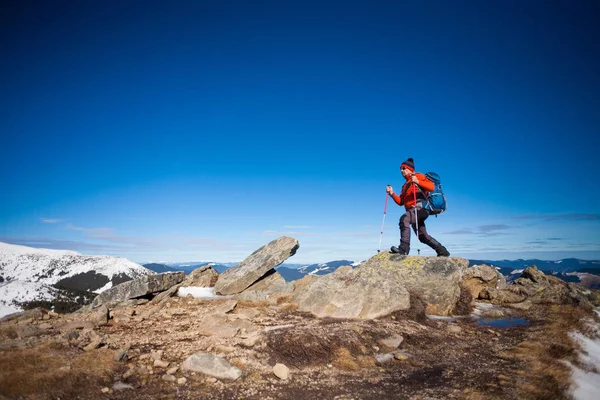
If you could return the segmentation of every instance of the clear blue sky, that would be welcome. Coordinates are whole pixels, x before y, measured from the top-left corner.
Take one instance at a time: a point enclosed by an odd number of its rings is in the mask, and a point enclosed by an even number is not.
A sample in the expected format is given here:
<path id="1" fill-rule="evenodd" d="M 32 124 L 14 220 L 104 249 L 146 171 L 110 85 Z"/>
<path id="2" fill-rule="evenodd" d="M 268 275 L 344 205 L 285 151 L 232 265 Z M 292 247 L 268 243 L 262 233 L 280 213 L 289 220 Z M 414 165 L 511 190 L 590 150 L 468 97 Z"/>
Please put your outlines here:
<path id="1" fill-rule="evenodd" d="M 398 166 L 412 156 L 419 171 L 440 173 L 449 203 L 447 214 L 427 220 L 429 232 L 457 256 L 492 258 L 600 258 L 600 3 L 596 1 L 336 1 L 38 1 L 6 0 L 0 4 L 0 148 L 0 241 L 38 247 L 72 249 L 88 254 L 113 254 L 141 262 L 198 260 L 239 261 L 270 240 L 286 234 L 299 239 L 301 248 L 289 262 L 324 262 L 336 259 L 363 260 L 377 253 L 387 184 L 399 189 L 403 181 Z M 389 202 L 381 249 L 399 243 L 398 219 L 404 210 Z M 413 237 L 412 248 L 426 255 L 435 254 Z"/>

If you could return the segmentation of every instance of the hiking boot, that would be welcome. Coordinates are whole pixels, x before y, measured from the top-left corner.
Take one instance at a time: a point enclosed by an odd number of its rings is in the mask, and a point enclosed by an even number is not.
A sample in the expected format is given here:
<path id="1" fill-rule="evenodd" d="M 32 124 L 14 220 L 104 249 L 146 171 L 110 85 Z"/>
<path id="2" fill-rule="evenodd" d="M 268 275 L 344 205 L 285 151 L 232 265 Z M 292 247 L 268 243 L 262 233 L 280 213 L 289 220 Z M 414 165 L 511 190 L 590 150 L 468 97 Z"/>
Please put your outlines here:
<path id="1" fill-rule="evenodd" d="M 448 251 L 444 246 L 441 246 L 437 248 L 436 251 L 438 257 L 446 257 L 450 256 L 450 253 Z"/>
<path id="2" fill-rule="evenodd" d="M 392 246 L 390 250 L 391 253 L 403 255 L 408 255 L 408 252 L 407 252 L 400 248 L 395 246 Z"/>

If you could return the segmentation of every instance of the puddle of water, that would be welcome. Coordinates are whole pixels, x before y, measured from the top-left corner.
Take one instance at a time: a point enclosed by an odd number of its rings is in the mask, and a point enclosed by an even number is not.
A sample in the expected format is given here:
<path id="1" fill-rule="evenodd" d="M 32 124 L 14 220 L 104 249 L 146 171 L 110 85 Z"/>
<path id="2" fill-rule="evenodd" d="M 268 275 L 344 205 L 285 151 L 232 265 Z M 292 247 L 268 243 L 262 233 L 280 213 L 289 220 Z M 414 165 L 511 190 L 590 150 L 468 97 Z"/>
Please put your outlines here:
<path id="1" fill-rule="evenodd" d="M 528 321 L 522 318 L 512 318 L 501 318 L 497 319 L 483 318 L 477 321 L 480 325 L 498 328 L 505 328 L 522 325 L 527 325 Z"/>

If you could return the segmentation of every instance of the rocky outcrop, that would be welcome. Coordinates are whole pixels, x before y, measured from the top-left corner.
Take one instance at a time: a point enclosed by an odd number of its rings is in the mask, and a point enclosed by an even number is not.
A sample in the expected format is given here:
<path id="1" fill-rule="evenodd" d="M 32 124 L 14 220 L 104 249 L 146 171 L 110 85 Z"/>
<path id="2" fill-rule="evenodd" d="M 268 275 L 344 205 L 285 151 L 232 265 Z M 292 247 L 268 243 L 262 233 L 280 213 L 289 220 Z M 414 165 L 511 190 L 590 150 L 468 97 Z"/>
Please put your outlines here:
<path id="1" fill-rule="evenodd" d="M 430 257 L 408 257 L 385 253 L 380 253 L 353 270 L 351 266 L 341 267 L 332 274 L 307 278 L 297 281 L 293 299 L 299 304 L 299 311 L 310 312 L 318 317 L 372 319 L 401 310 L 407 310 L 410 306 L 410 292 L 415 293 L 427 303 L 427 312 L 436 315 L 450 315 L 458 303 L 461 289 L 459 283 L 468 264 L 467 259 Z"/>
<path id="2" fill-rule="evenodd" d="M 299 247 L 298 240 L 284 236 L 272 241 L 266 245 L 258 249 L 238 265 L 220 274 L 215 285 L 215 293 L 222 295 L 230 295 L 240 293 L 257 281 L 272 269 L 283 262 L 288 258 L 294 255 Z"/>
<path id="3" fill-rule="evenodd" d="M 493 304 L 503 304 L 520 303 L 526 300 L 528 303 L 539 304 L 574 304 L 589 307 L 600 305 L 600 300 L 594 292 L 573 283 L 568 283 L 562 280 L 552 276 L 547 276 L 534 265 L 526 268 L 518 279 L 504 289 L 496 289 L 488 288 L 481 291 L 481 298 L 490 300 Z"/>
<path id="4" fill-rule="evenodd" d="M 480 298 L 480 293 L 484 288 L 503 289 L 506 287 L 506 279 L 497 269 L 487 265 L 479 265 L 468 268 L 465 273 L 461 282 L 464 288 L 469 291 L 469 292 L 473 298 Z"/>
<path id="5" fill-rule="evenodd" d="M 311 313 L 317 317 L 322 318 L 329 317 L 334 318 L 371 319 L 390 314 L 391 312 L 410 309 L 410 295 L 406 288 L 398 282 L 366 276 L 355 271 L 350 267 L 340 267 L 331 274 L 320 276 L 311 276 L 304 278 L 299 283 L 298 289 L 294 293 L 294 299 L 298 304 L 298 310 Z"/>
<path id="6" fill-rule="evenodd" d="M 110 289 L 105 291 L 96 297 L 90 306 L 91 309 L 104 305 L 110 307 L 114 305 L 130 299 L 134 299 L 167 290 L 183 281 L 185 277 L 185 272 L 175 272 L 171 273 L 167 273 L 151 275 L 146 275 L 131 281 L 125 282 Z"/>
<path id="7" fill-rule="evenodd" d="M 218 279 L 219 274 L 209 265 L 204 265 L 194 270 L 186 277 L 181 286 L 188 287 L 188 286 L 207 287 L 213 287 Z"/>

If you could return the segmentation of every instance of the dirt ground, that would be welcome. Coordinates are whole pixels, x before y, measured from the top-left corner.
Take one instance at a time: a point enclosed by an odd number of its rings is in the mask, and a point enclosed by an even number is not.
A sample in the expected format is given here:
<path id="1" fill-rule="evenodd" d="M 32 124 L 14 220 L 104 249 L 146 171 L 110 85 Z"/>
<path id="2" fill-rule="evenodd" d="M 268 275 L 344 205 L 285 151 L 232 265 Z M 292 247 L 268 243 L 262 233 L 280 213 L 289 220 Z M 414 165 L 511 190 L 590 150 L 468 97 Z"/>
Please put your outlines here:
<path id="1" fill-rule="evenodd" d="M 262 329 L 260 339 L 252 345 L 235 338 L 186 335 L 195 328 L 194 314 L 210 302 L 172 298 L 172 302 L 177 311 L 168 319 L 148 317 L 114 321 L 95 329 L 98 334 L 111 339 L 98 349 L 83 351 L 81 342 L 66 339 L 53 320 L 43 322 L 52 325 L 44 335 L 29 338 L 24 347 L 3 346 L 0 350 L 0 397 L 14 399 L 205 399 L 543 399 L 569 399 L 570 371 L 564 360 L 577 364 L 577 345 L 567 333 L 574 330 L 593 335 L 590 321 L 597 317 L 592 311 L 573 306 L 539 305 L 525 311 L 503 309 L 494 312 L 526 319 L 528 324 L 499 328 L 483 325 L 468 317 L 451 320 L 427 318 L 419 307 L 374 321 L 322 320 L 294 311 L 293 306 L 284 304 L 267 306 L 238 303 L 232 315 L 251 308 L 259 311 L 250 320 Z M 237 381 L 222 381 L 197 373 L 176 371 L 175 378 L 185 377 L 185 383 L 164 381 L 164 371 L 149 366 L 148 355 L 161 349 L 170 366 L 179 366 L 190 354 L 200 351 L 219 354 L 245 372 Z M 290 378 L 282 381 L 273 374 L 271 367 L 281 362 L 290 368 Z M 380 340 L 399 335 L 404 339 L 397 349 L 387 348 Z M 12 340 L 11 325 L 3 322 L 1 339 L 5 344 Z M 128 345 L 128 358 L 118 362 L 113 354 Z M 394 358 L 384 362 L 376 361 L 377 354 L 395 354 Z M 129 389 L 117 390 L 112 386 L 118 381 L 130 385 Z M 125 310 L 135 316 L 135 310 Z"/>

